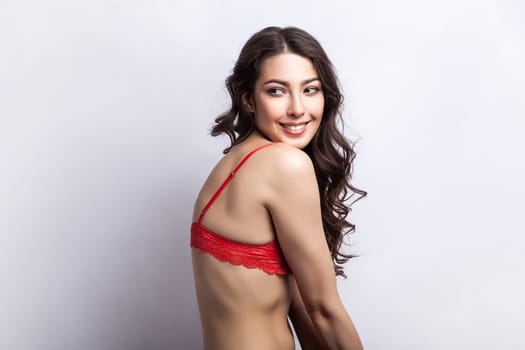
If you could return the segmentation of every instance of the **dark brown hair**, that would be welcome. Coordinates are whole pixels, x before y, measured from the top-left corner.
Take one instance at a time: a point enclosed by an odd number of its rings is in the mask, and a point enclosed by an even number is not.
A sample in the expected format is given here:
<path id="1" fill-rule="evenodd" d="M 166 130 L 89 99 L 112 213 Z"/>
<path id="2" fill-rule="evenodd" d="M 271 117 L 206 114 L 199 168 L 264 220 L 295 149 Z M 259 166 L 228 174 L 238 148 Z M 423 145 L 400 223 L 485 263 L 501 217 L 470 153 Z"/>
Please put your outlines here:
<path id="1" fill-rule="evenodd" d="M 225 154 L 235 145 L 246 139 L 255 128 L 252 116 L 243 103 L 243 96 L 251 97 L 264 60 L 269 57 L 285 52 L 295 53 L 311 60 L 321 81 L 325 101 L 323 115 L 319 129 L 311 141 L 304 149 L 313 162 L 320 192 L 323 227 L 325 235 L 331 254 L 336 274 L 345 276 L 342 265 L 355 255 L 343 253 L 342 245 L 346 235 L 355 231 L 355 226 L 346 219 L 351 210 L 350 206 L 368 193 L 351 186 L 352 163 L 356 155 L 350 142 L 346 140 L 342 133 L 343 121 L 341 113 L 343 99 L 332 64 L 318 41 L 302 29 L 291 27 L 282 28 L 276 27 L 267 27 L 256 33 L 248 40 L 242 49 L 232 73 L 226 80 L 226 86 L 232 101 L 231 109 L 216 118 L 211 134 L 215 136 L 225 133 L 230 137 L 231 145 L 224 150 Z M 357 193 L 361 196 L 348 205 L 344 203 Z"/>

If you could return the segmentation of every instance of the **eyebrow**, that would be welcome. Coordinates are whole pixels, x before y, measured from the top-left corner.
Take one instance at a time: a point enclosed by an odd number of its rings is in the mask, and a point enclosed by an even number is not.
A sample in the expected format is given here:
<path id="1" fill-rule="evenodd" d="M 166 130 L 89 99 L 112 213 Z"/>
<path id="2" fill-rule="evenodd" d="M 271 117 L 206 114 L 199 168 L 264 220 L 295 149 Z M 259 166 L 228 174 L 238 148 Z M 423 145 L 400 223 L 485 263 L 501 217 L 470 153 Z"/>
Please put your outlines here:
<path id="1" fill-rule="evenodd" d="M 266 85 L 272 83 L 276 83 L 285 86 L 289 87 L 291 85 L 287 82 L 282 80 L 275 79 L 271 79 L 267 81 L 262 85 Z M 302 81 L 302 85 L 305 85 L 310 83 L 314 81 L 319 81 L 321 80 L 317 77 L 312 78 L 308 79 Z"/>

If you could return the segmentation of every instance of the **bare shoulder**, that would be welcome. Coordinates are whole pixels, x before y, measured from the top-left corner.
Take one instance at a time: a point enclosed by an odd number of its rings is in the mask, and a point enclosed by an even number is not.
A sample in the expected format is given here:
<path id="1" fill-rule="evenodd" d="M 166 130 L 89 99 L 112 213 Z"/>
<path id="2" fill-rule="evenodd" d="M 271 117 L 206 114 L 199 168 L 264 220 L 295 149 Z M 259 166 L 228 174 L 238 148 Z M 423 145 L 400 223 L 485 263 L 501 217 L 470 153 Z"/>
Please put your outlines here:
<path id="1" fill-rule="evenodd" d="M 278 143 L 267 149 L 265 161 L 271 170 L 274 176 L 292 176 L 294 177 L 300 175 L 312 174 L 314 170 L 312 161 L 308 155 L 302 150 L 290 145 L 283 143 Z"/>
<path id="2" fill-rule="evenodd" d="M 264 177 L 264 181 L 265 185 L 259 185 L 265 194 L 266 202 L 272 202 L 277 198 L 289 198 L 295 196 L 298 192 L 313 191 L 317 191 L 317 181 L 313 164 L 309 156 L 302 150 L 290 145 L 283 143 L 279 143 L 267 148 L 260 159 L 261 171 Z"/>

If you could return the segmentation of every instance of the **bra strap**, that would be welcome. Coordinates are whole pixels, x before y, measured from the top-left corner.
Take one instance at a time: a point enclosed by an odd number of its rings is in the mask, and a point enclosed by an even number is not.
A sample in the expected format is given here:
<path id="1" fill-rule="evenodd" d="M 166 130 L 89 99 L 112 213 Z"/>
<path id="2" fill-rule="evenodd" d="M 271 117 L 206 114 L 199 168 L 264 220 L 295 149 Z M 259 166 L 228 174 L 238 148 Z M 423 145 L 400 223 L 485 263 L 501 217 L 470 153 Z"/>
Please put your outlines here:
<path id="1" fill-rule="evenodd" d="M 276 142 L 270 142 L 272 143 L 265 144 L 256 148 L 249 152 L 233 170 L 228 176 L 204 208 L 199 216 L 198 223 L 202 223 L 201 222 L 204 216 L 207 211 L 219 196 L 224 189 L 231 181 L 236 173 L 251 156 L 256 152 L 275 143 Z"/>

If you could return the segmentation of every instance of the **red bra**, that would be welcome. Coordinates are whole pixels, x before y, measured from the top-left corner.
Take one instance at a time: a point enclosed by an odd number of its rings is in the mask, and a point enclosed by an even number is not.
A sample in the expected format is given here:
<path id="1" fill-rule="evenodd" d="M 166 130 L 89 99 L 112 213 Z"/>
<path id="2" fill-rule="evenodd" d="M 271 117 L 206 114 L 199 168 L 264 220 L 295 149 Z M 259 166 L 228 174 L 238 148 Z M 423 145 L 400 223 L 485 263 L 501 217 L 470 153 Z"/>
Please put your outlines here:
<path id="1" fill-rule="evenodd" d="M 263 245 L 238 242 L 221 236 L 201 224 L 201 222 L 206 212 L 233 178 L 235 174 L 248 159 L 257 151 L 275 143 L 270 143 L 256 148 L 248 153 L 234 169 L 225 180 L 204 208 L 201 213 L 197 222 L 192 223 L 191 228 L 191 247 L 196 248 L 205 253 L 209 253 L 219 260 L 224 262 L 228 262 L 235 265 L 242 265 L 248 268 L 258 268 L 270 274 L 276 274 L 283 275 L 290 272 L 289 268 L 286 262 L 276 239 Z"/>

